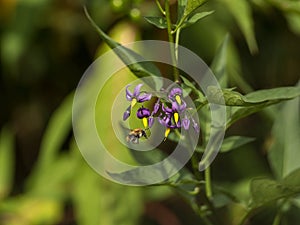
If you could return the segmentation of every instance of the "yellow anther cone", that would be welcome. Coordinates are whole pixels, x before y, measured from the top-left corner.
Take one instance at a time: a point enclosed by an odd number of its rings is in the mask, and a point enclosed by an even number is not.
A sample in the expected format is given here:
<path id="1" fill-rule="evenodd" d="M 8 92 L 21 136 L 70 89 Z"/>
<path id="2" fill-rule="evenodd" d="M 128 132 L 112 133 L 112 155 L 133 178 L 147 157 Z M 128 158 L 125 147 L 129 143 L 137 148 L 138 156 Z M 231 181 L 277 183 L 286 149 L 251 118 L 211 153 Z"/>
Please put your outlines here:
<path id="1" fill-rule="evenodd" d="M 145 128 L 148 128 L 148 120 L 145 116 L 142 120 L 143 124 Z"/>
<path id="2" fill-rule="evenodd" d="M 176 124 L 178 123 L 179 119 L 179 115 L 176 111 L 174 114 L 174 120 Z"/>
<path id="3" fill-rule="evenodd" d="M 167 128 L 165 132 L 165 137 L 164 139 L 165 141 L 168 136 L 170 132 L 170 128 Z"/>
<path id="4" fill-rule="evenodd" d="M 135 98 L 133 100 L 132 98 L 131 105 L 131 109 L 136 105 L 137 101 Z"/>
<path id="5" fill-rule="evenodd" d="M 176 95 L 175 98 L 176 102 L 180 105 L 181 105 L 181 99 L 179 95 Z"/>

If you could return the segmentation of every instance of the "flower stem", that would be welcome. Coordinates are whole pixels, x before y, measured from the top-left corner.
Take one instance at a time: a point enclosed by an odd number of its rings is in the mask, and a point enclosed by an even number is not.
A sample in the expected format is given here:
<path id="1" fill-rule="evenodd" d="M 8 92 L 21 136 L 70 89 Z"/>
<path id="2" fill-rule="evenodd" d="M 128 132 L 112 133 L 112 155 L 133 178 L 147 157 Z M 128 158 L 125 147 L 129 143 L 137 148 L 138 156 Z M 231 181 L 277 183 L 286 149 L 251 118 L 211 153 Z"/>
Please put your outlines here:
<path id="1" fill-rule="evenodd" d="M 172 25 L 170 13 L 170 9 L 169 0 L 166 0 L 165 3 L 165 14 L 167 23 L 167 27 L 168 37 L 170 43 L 171 57 L 173 66 L 174 78 L 175 82 L 179 82 L 179 73 L 177 69 L 177 63 L 175 51 L 174 46 L 174 39 L 172 35 Z"/>
<path id="2" fill-rule="evenodd" d="M 159 1 L 160 0 L 156 0 L 156 3 L 160 11 L 164 16 L 165 14 L 165 12 L 162 7 Z"/>
<path id="3" fill-rule="evenodd" d="M 205 185 L 206 195 L 209 200 L 213 199 L 212 198 L 212 194 L 211 179 L 210 166 L 208 166 L 205 170 Z"/>

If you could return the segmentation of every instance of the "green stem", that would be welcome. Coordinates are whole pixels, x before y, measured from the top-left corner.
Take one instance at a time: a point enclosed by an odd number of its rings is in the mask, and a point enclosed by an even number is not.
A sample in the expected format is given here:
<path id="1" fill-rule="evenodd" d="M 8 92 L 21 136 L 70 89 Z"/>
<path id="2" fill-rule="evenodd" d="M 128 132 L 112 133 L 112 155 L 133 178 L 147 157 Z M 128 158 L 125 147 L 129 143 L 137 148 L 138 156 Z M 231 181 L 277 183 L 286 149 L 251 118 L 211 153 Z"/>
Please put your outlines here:
<path id="1" fill-rule="evenodd" d="M 179 43 L 180 33 L 181 29 L 180 28 L 176 31 L 175 42 L 175 58 L 178 63 L 178 47 Z"/>
<path id="2" fill-rule="evenodd" d="M 165 12 L 161 6 L 160 2 L 158 1 L 160 0 L 156 0 L 156 3 L 160 11 L 164 16 L 165 14 Z"/>
<path id="3" fill-rule="evenodd" d="M 205 183 L 206 195 L 209 200 L 213 199 L 212 198 L 212 194 L 211 179 L 210 166 L 208 166 L 205 170 Z"/>
<path id="4" fill-rule="evenodd" d="M 179 82 L 179 73 L 177 69 L 177 63 L 175 55 L 174 42 L 174 40 L 172 34 L 172 25 L 170 13 L 170 9 L 169 0 L 166 0 L 165 3 L 165 14 L 167 23 L 167 27 L 168 37 L 170 43 L 171 57 L 173 66 L 174 78 L 175 82 Z"/>
<path id="5" fill-rule="evenodd" d="M 280 212 L 278 213 L 276 214 L 278 215 L 276 215 L 272 224 L 273 225 L 280 225 L 280 222 L 282 217 L 282 213 Z"/>

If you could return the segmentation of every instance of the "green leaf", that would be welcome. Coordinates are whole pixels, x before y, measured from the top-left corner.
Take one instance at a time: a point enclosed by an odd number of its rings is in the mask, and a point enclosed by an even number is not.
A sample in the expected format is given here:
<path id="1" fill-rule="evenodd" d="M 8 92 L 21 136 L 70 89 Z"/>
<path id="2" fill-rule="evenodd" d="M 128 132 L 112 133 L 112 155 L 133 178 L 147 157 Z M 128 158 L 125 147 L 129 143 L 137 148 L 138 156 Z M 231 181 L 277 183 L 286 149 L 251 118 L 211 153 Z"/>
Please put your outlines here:
<path id="1" fill-rule="evenodd" d="M 233 89 L 221 89 L 217 87 L 213 86 L 208 86 L 207 91 L 207 97 L 209 102 L 212 103 L 230 106 L 245 106 L 252 105 L 245 101 L 243 95 L 240 94 L 240 93 L 233 91 L 231 90 Z"/>
<path id="2" fill-rule="evenodd" d="M 187 0 L 178 0 L 177 3 L 178 3 L 177 6 L 177 24 L 181 21 L 182 21 L 184 13 L 185 8 L 187 3 Z"/>
<path id="3" fill-rule="evenodd" d="M 192 16 L 185 22 L 184 23 L 182 27 L 183 28 L 185 28 L 189 26 L 194 24 L 200 20 L 212 14 L 213 13 L 215 12 L 213 11 L 209 11 L 207 12 L 203 12 L 197 13 Z"/>
<path id="4" fill-rule="evenodd" d="M 188 16 L 202 5 L 208 0 L 187 0 L 187 2 L 184 12 L 183 16 L 185 17 Z"/>
<path id="5" fill-rule="evenodd" d="M 227 57 L 228 49 L 229 35 L 227 34 L 224 39 L 221 45 L 218 49 L 216 54 L 211 65 L 211 68 L 214 74 L 218 80 L 220 85 L 222 88 L 226 88 L 228 84 L 227 69 Z"/>
<path id="6" fill-rule="evenodd" d="M 223 142 L 221 147 L 220 152 L 227 152 L 240 147 L 255 140 L 256 139 L 251 137 L 237 136 L 231 136 L 226 138 L 225 138 Z"/>
<path id="7" fill-rule="evenodd" d="M 234 110 L 230 119 L 228 122 L 228 126 L 232 125 L 235 122 L 240 119 L 257 112 L 262 110 L 267 107 L 271 105 L 276 104 L 282 101 L 291 99 L 296 97 L 300 95 L 300 87 L 280 87 L 282 88 L 277 88 L 253 92 L 241 97 L 240 105 L 234 105 L 237 106 L 248 106 L 246 107 L 238 108 Z M 233 99 L 238 99 L 238 95 L 234 98 L 233 96 Z M 226 99 L 230 97 L 230 93 L 229 96 L 226 97 L 225 101 L 226 103 Z M 217 94 L 220 95 L 220 93 Z"/>
<path id="8" fill-rule="evenodd" d="M 300 137 L 300 116 L 300 97 L 292 100 L 285 103 L 281 109 L 277 114 L 272 131 L 273 138 L 273 142 L 268 152 L 268 157 L 272 168 L 277 177 L 281 178 L 285 176 L 294 170 L 300 167 L 299 161 L 300 157 L 300 150 L 299 152 L 300 141 L 299 137 Z"/>
<path id="9" fill-rule="evenodd" d="M 159 69 L 152 63 L 148 61 L 145 61 L 142 56 L 127 48 L 116 42 L 100 29 L 90 16 L 86 8 L 84 8 L 86 16 L 99 35 L 102 39 L 118 56 L 137 77 L 156 76 L 162 77 L 161 76 Z M 135 63 L 138 61 L 142 61 L 144 62 Z"/>
<path id="10" fill-rule="evenodd" d="M 8 195 L 11 189 L 13 180 L 14 172 L 14 137 L 12 133 L 8 127 L 3 127 L 0 134 L 0 200 Z"/>
<path id="11" fill-rule="evenodd" d="M 282 87 L 270 89 L 256 91 L 251 93 L 247 94 L 244 99 L 246 102 L 253 103 L 259 103 L 267 101 L 276 100 L 286 100 L 294 98 L 300 95 L 300 86 L 298 87 Z"/>
<path id="12" fill-rule="evenodd" d="M 80 225 L 100 225 L 98 224 L 113 225 L 119 224 L 128 225 L 138 224 L 138 221 L 143 211 L 143 196 L 142 189 L 129 187 L 113 183 L 106 180 L 101 177 L 85 164 L 82 164 L 82 166 L 78 167 L 76 179 L 74 179 L 72 194 L 72 198 L 74 205 L 76 220 Z"/>
<path id="13" fill-rule="evenodd" d="M 284 179 L 280 181 L 277 181 L 265 178 L 260 178 L 252 180 L 250 189 L 253 203 L 254 208 L 255 207 L 259 207 L 263 205 L 268 204 L 273 201 L 279 200 L 279 199 L 292 197 L 297 195 L 300 194 L 300 169 L 299 169 L 297 170 L 296 170 L 290 174 Z"/>
<path id="14" fill-rule="evenodd" d="M 147 21 L 148 22 L 153 25 L 157 27 L 158 28 L 162 29 L 166 29 L 167 27 L 167 22 L 165 17 L 144 17 Z"/>
<path id="15" fill-rule="evenodd" d="M 40 154 L 38 161 L 39 170 L 47 167 L 53 163 L 56 159 L 57 155 L 68 135 L 71 129 L 72 117 L 72 113 L 73 93 L 64 99 L 64 100 L 61 104 L 52 115 L 45 132 L 41 143 Z"/>
<path id="16" fill-rule="evenodd" d="M 225 138 L 220 149 L 220 153 L 224 153 L 235 149 L 240 147 L 255 140 L 256 139 L 251 137 L 237 136 L 231 136 L 226 138 Z M 204 149 L 201 147 L 197 147 L 196 150 L 198 152 L 204 153 Z"/>
<path id="17" fill-rule="evenodd" d="M 252 54 L 258 51 L 257 42 L 256 44 L 254 29 L 254 24 L 251 13 L 251 7 L 248 1 L 246 0 L 221 0 L 226 6 L 230 13 L 232 14 L 241 30 L 246 39 L 249 48 Z"/>

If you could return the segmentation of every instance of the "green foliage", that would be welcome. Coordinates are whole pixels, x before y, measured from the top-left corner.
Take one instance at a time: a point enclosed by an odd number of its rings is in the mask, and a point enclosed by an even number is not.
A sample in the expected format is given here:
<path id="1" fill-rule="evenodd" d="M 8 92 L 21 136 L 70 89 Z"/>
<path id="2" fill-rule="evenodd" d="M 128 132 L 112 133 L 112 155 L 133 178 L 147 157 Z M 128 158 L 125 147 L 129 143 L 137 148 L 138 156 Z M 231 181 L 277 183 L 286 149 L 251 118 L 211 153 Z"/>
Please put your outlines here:
<path id="1" fill-rule="evenodd" d="M 269 179 L 263 178 L 258 179 L 254 179 L 251 184 L 251 188 L 252 202 L 254 208 L 271 203 L 272 202 L 283 198 L 286 199 L 293 197 L 294 197 L 300 194 L 300 170 L 298 169 L 290 174 L 282 180 L 281 181 L 277 181 Z"/>
<path id="2" fill-rule="evenodd" d="M 260 209 L 267 209 L 265 213 L 270 216 L 268 209 L 277 210 L 273 224 L 279 224 L 283 217 L 288 224 L 294 224 L 298 222 L 296 215 L 300 209 L 296 199 L 300 195 L 299 143 L 299 100 L 300 90 L 299 85 L 295 87 L 283 87 L 254 91 L 245 80 L 249 79 L 256 85 L 255 76 L 241 77 L 242 71 L 240 60 L 246 55 L 239 57 L 234 45 L 238 38 L 226 32 L 234 30 L 226 16 L 231 15 L 246 40 L 251 53 L 256 53 L 258 49 L 255 37 L 252 4 L 268 12 L 270 6 L 275 7 L 285 18 L 292 31 L 299 34 L 300 4 L 291 0 L 284 1 L 276 0 L 261 1 L 231 0 L 206 1 L 202 0 L 177 0 L 177 15 L 167 15 L 161 7 L 162 17 L 152 16 L 145 17 L 146 21 L 159 28 L 167 30 L 169 25 L 168 38 L 175 36 L 175 45 L 180 43 L 180 33 L 182 29 L 196 24 L 200 20 L 209 16 L 198 29 L 185 29 L 192 30 L 189 40 L 195 48 L 199 43 L 212 51 L 219 45 L 211 64 L 211 68 L 219 82 L 221 88 L 209 86 L 205 95 L 193 81 L 181 74 L 184 96 L 193 96 L 199 114 L 202 137 L 191 160 L 186 167 L 169 179 L 150 187 L 136 188 L 118 185 L 103 179 L 89 168 L 81 156 L 71 132 L 73 94 L 68 95 L 53 113 L 43 134 L 37 161 L 31 169 L 27 158 L 30 153 L 15 151 L 15 142 L 20 139 L 22 130 L 17 127 L 18 123 L 3 127 L 0 134 L 0 225 L 62 224 L 71 211 L 73 222 L 79 225 L 105 224 L 110 225 L 120 224 L 129 225 L 155 223 L 147 220 L 148 212 L 145 203 L 155 201 L 160 203 L 167 198 L 175 199 L 174 190 L 182 196 L 201 220 L 202 224 L 221 224 L 218 218 L 222 218 L 222 224 L 244 224 L 251 217 L 261 213 Z M 159 149 L 143 154 L 128 150 L 115 139 L 110 120 L 110 110 L 118 90 L 126 85 L 129 80 L 149 76 L 162 76 L 160 70 L 167 74 L 163 65 L 160 69 L 150 62 L 135 63 L 144 57 L 125 47 L 112 35 L 108 35 L 102 30 L 111 29 L 108 20 L 114 24 L 130 15 L 131 7 L 142 6 L 141 11 L 153 11 L 151 3 L 139 1 L 111 1 L 115 13 L 107 17 L 107 1 L 103 0 L 99 3 L 102 7 L 99 12 L 94 2 L 92 11 L 95 19 L 104 29 L 100 29 L 84 9 L 87 17 L 102 39 L 119 57 L 128 67 L 134 76 L 127 71 L 118 73 L 117 79 L 111 79 L 99 95 L 96 107 L 96 121 L 99 134 L 105 141 L 113 155 L 137 165 L 151 164 L 163 159 L 167 156 Z M 17 74 L 17 62 L 24 60 L 27 47 L 31 50 L 29 42 L 39 40 L 39 34 L 43 37 L 58 36 L 65 41 L 62 46 L 81 32 L 87 33 L 80 22 L 77 29 L 69 27 L 70 20 L 80 21 L 84 18 L 72 15 L 72 19 L 57 24 L 53 22 L 62 12 L 57 12 L 47 19 L 46 25 L 40 22 L 42 9 L 51 4 L 50 1 L 29 1 L 20 4 L 10 28 L 6 30 L 1 38 L 1 58 L 4 63 L 3 69 Z M 271 138 L 263 143 L 267 150 L 269 165 L 259 150 L 262 146 L 258 142 L 252 143 L 255 139 L 262 141 L 260 136 L 254 138 L 232 134 L 242 130 L 240 126 L 236 126 L 230 136 L 225 138 L 220 149 L 220 153 L 231 152 L 218 156 L 219 160 L 203 173 L 198 171 L 198 164 L 203 153 L 211 128 L 210 103 L 225 105 L 228 113 L 227 129 L 241 119 L 266 108 L 287 100 L 280 107 L 272 108 L 275 115 Z M 121 173 L 109 173 L 109 175 L 120 182 L 129 184 L 137 176 L 146 178 L 140 182 L 147 183 L 147 176 L 164 179 L 163 170 L 149 171 L 143 168 Z M 19 161 L 24 158 L 24 164 L 31 174 L 21 179 L 14 176 L 15 160 Z M 184 224 L 199 224 L 197 220 L 191 222 L 185 219 L 188 208 L 180 202 L 178 211 L 183 211 Z M 39 56 L 31 62 L 44 72 L 47 64 Z M 253 160 L 250 171 L 244 164 L 251 159 L 262 159 L 265 170 L 257 170 L 261 162 Z M 114 61 L 102 67 L 94 69 L 96 73 L 103 74 L 108 67 L 114 66 Z M 167 140 L 177 143 L 180 137 L 172 132 Z M 275 178 L 253 178 L 253 170 L 261 176 L 267 174 Z M 256 134 L 252 129 L 255 122 L 250 125 L 246 124 L 244 131 Z M 93 80 L 88 88 L 97 89 L 98 80 Z M 171 214 L 161 213 L 160 217 L 172 218 L 172 213 L 170 209 Z M 34 29 L 42 29 L 42 33 L 34 35 Z M 117 32 L 121 33 L 125 28 L 116 26 Z M 266 133 L 264 125 L 267 121 L 263 118 L 262 130 Z M 265 40 L 259 36 L 262 48 Z M 20 18 L 22 14 L 27 14 L 27 19 Z M 194 42 L 193 36 L 202 37 Z M 5 77 L 4 81 L 10 84 L 14 78 L 8 81 Z M 85 124 L 87 118 L 81 118 L 81 122 Z M 70 35 L 68 29 L 73 30 L 74 36 Z M 94 39 L 89 37 L 84 41 L 89 42 Z M 166 164 L 164 169 L 168 170 L 171 165 Z M 171 18 L 178 18 L 172 25 Z M 106 115 L 101 118 L 97 117 L 100 113 Z M 34 13 L 24 13 L 24 9 L 28 10 Z M 71 38 L 65 40 L 67 32 Z M 102 44 L 99 51 L 105 51 Z M 176 62 L 176 48 L 173 56 Z M 210 56 L 204 54 L 205 58 L 210 60 Z M 56 31 L 48 35 L 50 29 Z M 243 90 L 244 95 L 236 90 Z M 246 214 L 242 221 L 241 214 Z M 272 61 L 272 55 L 267 59 Z"/>
<path id="3" fill-rule="evenodd" d="M 14 170 L 14 138 L 13 134 L 9 128 L 8 127 L 4 127 L 1 131 L 0 136 L 0 200 L 8 196 L 11 190 L 12 186 Z"/>
<path id="4" fill-rule="evenodd" d="M 299 161 L 300 155 L 299 151 L 300 141 L 299 137 L 300 131 L 299 123 L 300 125 L 299 116 L 299 111 L 300 105 L 299 97 L 283 104 L 281 110 L 277 111 L 275 120 L 274 125 L 272 130 L 273 136 L 273 142 L 271 147 L 269 150 L 268 155 L 270 163 L 274 172 L 279 179 L 287 175 L 294 170 L 300 168 Z"/>

